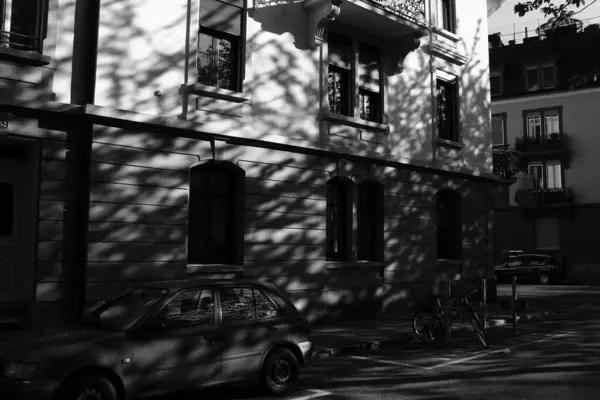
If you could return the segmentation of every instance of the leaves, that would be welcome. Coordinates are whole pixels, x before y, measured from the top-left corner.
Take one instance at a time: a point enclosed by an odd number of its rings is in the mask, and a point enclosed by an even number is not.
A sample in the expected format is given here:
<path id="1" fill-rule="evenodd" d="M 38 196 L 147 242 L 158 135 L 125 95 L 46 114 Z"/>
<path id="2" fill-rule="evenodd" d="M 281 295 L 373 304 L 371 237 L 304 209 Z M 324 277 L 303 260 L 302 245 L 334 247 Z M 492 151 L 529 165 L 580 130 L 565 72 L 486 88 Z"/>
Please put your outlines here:
<path id="1" fill-rule="evenodd" d="M 585 5 L 585 0 L 565 0 L 557 4 L 552 0 L 534 0 L 530 1 L 522 2 L 516 4 L 513 11 L 521 17 L 532 11 L 539 10 L 547 17 L 563 20 L 571 18 L 574 13 L 573 8 L 578 8 Z"/>

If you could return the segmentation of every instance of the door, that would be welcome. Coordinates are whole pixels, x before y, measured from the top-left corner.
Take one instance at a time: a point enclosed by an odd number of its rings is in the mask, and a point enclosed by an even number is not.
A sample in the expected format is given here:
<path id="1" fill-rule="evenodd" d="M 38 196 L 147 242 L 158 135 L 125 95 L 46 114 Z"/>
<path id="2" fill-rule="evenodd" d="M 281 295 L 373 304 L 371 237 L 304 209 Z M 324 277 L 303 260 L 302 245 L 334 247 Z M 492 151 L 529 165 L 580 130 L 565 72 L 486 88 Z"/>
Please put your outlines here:
<path id="1" fill-rule="evenodd" d="M 129 373 L 135 377 L 137 393 L 161 393 L 176 390 L 200 387 L 207 383 L 220 380 L 221 360 L 221 342 L 216 336 L 214 297 L 212 289 L 196 289 L 182 290 L 166 304 L 155 316 L 144 322 L 133 342 L 132 366 Z"/>
<path id="2" fill-rule="evenodd" d="M 22 180 L 19 165 L 16 161 L 11 161 L 0 158 L 0 302 L 11 302 L 24 301 L 25 287 L 23 280 L 26 279 L 20 274 L 28 266 L 22 265 L 20 248 L 23 240 L 23 230 L 19 222 L 21 210 L 19 206 L 22 202 L 21 194 L 22 190 L 21 185 Z"/>
<path id="3" fill-rule="evenodd" d="M 265 353 L 273 343 L 282 341 L 287 334 L 285 328 L 278 315 L 278 310 L 274 303 L 257 288 L 247 287 L 233 287 L 219 289 L 221 309 L 223 336 L 228 338 L 222 354 L 222 369 L 223 378 L 228 380 L 245 379 L 255 379 L 258 375 L 261 361 Z"/>

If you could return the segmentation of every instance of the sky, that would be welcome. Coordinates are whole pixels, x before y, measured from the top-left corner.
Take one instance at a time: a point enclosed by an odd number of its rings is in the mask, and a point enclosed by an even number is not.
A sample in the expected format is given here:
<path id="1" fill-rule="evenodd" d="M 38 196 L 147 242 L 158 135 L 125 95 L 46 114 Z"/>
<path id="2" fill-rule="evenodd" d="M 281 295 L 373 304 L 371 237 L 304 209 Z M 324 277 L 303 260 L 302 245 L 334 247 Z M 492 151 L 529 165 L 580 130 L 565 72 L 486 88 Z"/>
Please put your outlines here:
<path id="1" fill-rule="evenodd" d="M 488 10 L 488 30 L 490 34 L 500 32 L 504 35 L 513 35 L 513 24 L 514 29 L 517 33 L 517 40 L 524 35 L 525 27 L 527 27 L 529 32 L 529 36 L 535 35 L 535 30 L 538 26 L 538 21 L 541 26 L 546 20 L 542 13 L 537 11 L 526 14 L 524 17 L 520 17 L 513 12 L 514 7 L 519 1 L 523 2 L 526 0 L 487 0 Z M 600 0 L 592 4 L 593 0 L 586 0 L 586 4 L 587 8 L 575 16 L 575 18 L 582 20 L 585 26 L 591 23 L 600 23 Z M 555 1 L 559 4 L 561 0 Z"/>

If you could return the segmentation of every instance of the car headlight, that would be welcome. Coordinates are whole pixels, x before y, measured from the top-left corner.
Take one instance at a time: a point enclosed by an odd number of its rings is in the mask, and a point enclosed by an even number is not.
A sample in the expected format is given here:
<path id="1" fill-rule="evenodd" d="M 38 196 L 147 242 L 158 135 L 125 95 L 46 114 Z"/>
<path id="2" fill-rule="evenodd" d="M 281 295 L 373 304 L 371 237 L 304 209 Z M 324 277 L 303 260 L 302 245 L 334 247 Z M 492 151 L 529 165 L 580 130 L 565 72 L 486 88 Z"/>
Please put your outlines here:
<path id="1" fill-rule="evenodd" d="M 10 379 L 25 380 L 33 378 L 38 367 L 38 363 L 32 362 L 12 362 L 8 361 L 4 366 L 3 370 L 3 374 L 5 377 Z"/>

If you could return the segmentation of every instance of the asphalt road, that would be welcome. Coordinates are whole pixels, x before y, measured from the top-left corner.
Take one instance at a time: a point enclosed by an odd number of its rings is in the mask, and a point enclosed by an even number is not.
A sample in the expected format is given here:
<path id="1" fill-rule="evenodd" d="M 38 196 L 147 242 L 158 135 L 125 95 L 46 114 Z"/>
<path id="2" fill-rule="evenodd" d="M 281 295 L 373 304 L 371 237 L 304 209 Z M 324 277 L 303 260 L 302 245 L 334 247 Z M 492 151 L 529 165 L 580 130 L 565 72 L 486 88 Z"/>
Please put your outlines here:
<path id="1" fill-rule="evenodd" d="M 452 348 L 422 348 L 404 349 L 395 347 L 345 354 L 319 360 L 302 374 L 301 387 L 280 400 L 383 400 L 400 399 L 404 400 L 509 399 L 595 400 L 600 398 L 600 323 L 600 309 L 594 309 L 525 327 L 518 337 L 495 337 L 491 339 L 492 346 L 486 351 L 473 339 L 456 343 Z M 192 398 L 202 398 L 232 400 L 241 399 L 265 400 L 273 397 L 264 397 L 255 388 L 241 387 L 225 389 L 213 389 L 195 394 Z"/>

